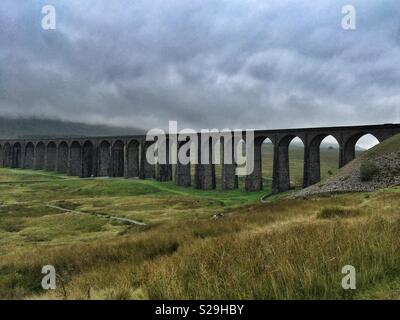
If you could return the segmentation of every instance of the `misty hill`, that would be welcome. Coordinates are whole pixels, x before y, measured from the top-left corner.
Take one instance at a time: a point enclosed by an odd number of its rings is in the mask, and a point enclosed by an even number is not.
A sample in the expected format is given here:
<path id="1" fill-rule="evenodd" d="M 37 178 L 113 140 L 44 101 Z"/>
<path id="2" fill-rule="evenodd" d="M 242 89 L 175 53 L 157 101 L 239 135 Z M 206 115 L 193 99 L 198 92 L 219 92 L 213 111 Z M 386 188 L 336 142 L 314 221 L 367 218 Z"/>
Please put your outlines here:
<path id="1" fill-rule="evenodd" d="M 400 185 L 400 134 L 386 140 L 365 152 L 344 167 L 335 175 L 326 181 L 297 192 L 296 196 L 304 196 L 318 194 L 325 194 L 351 192 L 368 192 L 376 190 Z"/>
<path id="2" fill-rule="evenodd" d="M 135 128 L 116 127 L 103 125 L 94 125 L 75 122 L 70 122 L 58 120 L 43 119 L 35 118 L 12 118 L 0 117 L 0 138 L 18 138 L 32 136 L 66 136 L 64 135 L 73 136 L 90 136 L 113 135 L 130 135 L 143 133 L 145 131 Z"/>

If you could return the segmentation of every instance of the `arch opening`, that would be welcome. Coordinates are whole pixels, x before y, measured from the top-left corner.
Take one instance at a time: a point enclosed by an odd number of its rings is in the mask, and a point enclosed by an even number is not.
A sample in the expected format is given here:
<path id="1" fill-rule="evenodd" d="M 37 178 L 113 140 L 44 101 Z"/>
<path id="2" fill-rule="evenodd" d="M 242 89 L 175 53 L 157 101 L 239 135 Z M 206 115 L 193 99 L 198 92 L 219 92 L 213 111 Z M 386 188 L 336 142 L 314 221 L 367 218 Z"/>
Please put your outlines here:
<path id="1" fill-rule="evenodd" d="M 119 140 L 114 143 L 114 144 L 112 148 L 112 176 L 117 177 L 123 177 L 124 175 L 124 143 Z"/>
<path id="2" fill-rule="evenodd" d="M 46 149 L 46 170 L 51 171 L 55 171 L 56 167 L 56 154 L 57 148 L 55 143 L 53 142 L 49 142 Z"/>
<path id="3" fill-rule="evenodd" d="M 331 176 L 337 173 L 339 169 L 340 147 L 338 142 L 336 138 L 330 135 L 324 138 L 321 142 L 319 147 L 320 153 L 320 180 L 325 180 Z"/>
<path id="4" fill-rule="evenodd" d="M 70 170 L 69 174 L 72 176 L 81 176 L 82 174 L 82 164 L 81 147 L 80 143 L 76 141 L 75 141 L 71 144 L 70 151 Z"/>
<path id="5" fill-rule="evenodd" d="M 60 173 L 67 173 L 68 171 L 68 144 L 65 142 L 61 142 L 58 147 L 57 160 L 57 172 Z"/>
<path id="6" fill-rule="evenodd" d="M 317 183 L 323 180 L 337 172 L 339 167 L 339 153 L 340 148 L 337 139 L 331 135 L 325 134 L 320 134 L 312 139 L 310 143 L 308 153 L 306 156 L 306 162 L 304 168 L 304 187 L 306 187 Z"/>
<path id="7" fill-rule="evenodd" d="M 261 162 L 262 184 L 262 188 L 267 191 L 271 191 L 273 178 L 273 173 L 274 151 L 274 147 L 273 143 L 271 139 L 267 137 L 262 141 L 261 150 Z"/>
<path id="8" fill-rule="evenodd" d="M 21 150 L 22 150 L 20 143 L 18 143 L 18 142 L 14 144 L 12 150 L 12 168 L 21 168 L 22 166 L 22 154 Z"/>
<path id="9" fill-rule="evenodd" d="M 36 146 L 35 151 L 35 155 L 34 159 L 35 165 L 35 169 L 39 170 L 43 170 L 45 167 L 45 145 L 43 142 L 39 142 Z"/>
<path id="10" fill-rule="evenodd" d="M 146 141 L 141 147 L 141 178 L 146 179 L 154 179 L 155 177 L 156 169 L 155 165 L 148 162 L 146 156 L 147 151 L 149 147 L 153 145 L 155 142 L 150 141 Z"/>
<path id="11" fill-rule="evenodd" d="M 283 192 L 293 188 L 301 187 L 305 184 L 304 173 L 305 169 L 304 162 L 304 143 L 300 138 L 294 135 L 287 135 L 279 141 L 276 153 L 274 156 L 273 192 Z"/>
<path id="12" fill-rule="evenodd" d="M 25 168 L 29 169 L 33 169 L 34 167 L 34 149 L 35 151 L 34 144 L 31 142 L 29 142 L 25 147 L 24 166 Z"/>
<path id="13" fill-rule="evenodd" d="M 304 177 L 304 144 L 302 140 L 298 137 L 294 137 L 289 144 L 289 166 L 290 188 L 299 188 L 303 187 Z"/>
<path id="14" fill-rule="evenodd" d="M 7 142 L 4 146 L 3 155 L 3 161 L 4 167 L 10 167 L 11 165 L 11 145 L 8 143 Z"/>
<path id="15" fill-rule="evenodd" d="M 94 153 L 94 148 L 92 142 L 88 141 L 86 141 L 83 146 L 82 153 L 82 177 L 94 177 L 95 175 L 95 170 L 94 161 L 95 160 Z"/>
<path id="16" fill-rule="evenodd" d="M 373 135 L 364 131 L 363 133 L 356 134 L 352 136 L 345 142 L 343 150 L 343 156 L 341 162 L 341 166 L 343 166 L 355 159 L 358 155 L 374 146 L 379 143 L 379 140 Z"/>
<path id="17" fill-rule="evenodd" d="M 127 177 L 139 177 L 139 156 L 140 152 L 139 147 L 139 142 L 135 140 L 133 140 L 128 143 L 127 150 Z"/>
<path id="18" fill-rule="evenodd" d="M 355 144 L 355 155 L 356 157 L 363 153 L 365 151 L 366 151 L 379 144 L 380 142 L 374 135 L 370 134 L 365 134 L 358 139 Z"/>
<path id="19" fill-rule="evenodd" d="M 111 168 L 111 146 L 109 142 L 107 141 L 103 141 L 100 143 L 99 150 L 99 167 L 98 176 L 104 177 L 111 176 L 110 172 Z"/>

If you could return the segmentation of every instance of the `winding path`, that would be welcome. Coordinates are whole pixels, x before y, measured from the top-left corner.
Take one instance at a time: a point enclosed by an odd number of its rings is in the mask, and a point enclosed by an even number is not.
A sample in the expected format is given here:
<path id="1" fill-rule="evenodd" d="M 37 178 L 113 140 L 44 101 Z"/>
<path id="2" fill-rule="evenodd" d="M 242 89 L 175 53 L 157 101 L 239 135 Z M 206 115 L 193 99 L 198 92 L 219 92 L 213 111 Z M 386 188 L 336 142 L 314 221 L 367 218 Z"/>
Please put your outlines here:
<path id="1" fill-rule="evenodd" d="M 127 222 L 138 225 L 145 226 L 146 224 L 142 222 L 136 220 L 120 217 L 114 216 L 110 216 L 105 214 L 91 213 L 74 210 L 68 209 L 61 207 L 53 205 L 48 204 L 45 206 L 51 208 L 56 209 L 62 211 L 67 212 L 84 215 L 94 215 L 98 216 L 115 220 Z"/>

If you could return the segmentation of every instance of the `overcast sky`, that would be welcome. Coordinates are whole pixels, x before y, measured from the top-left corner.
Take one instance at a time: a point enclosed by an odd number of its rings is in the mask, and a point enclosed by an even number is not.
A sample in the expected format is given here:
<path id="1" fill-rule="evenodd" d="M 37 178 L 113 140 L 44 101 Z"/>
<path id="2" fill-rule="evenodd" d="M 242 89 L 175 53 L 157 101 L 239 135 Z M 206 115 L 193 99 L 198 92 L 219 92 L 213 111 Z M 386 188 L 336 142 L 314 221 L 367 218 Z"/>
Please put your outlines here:
<path id="1" fill-rule="evenodd" d="M 147 128 L 166 127 L 169 120 L 178 120 L 179 127 L 206 128 L 279 128 L 400 122 L 400 8 L 398 0 L 362 0 L 358 1 L 322 0 L 306 1 L 290 0 L 190 0 L 80 1 L 0 0 L 0 114 L 18 116 L 39 116 L 69 120 Z M 357 12 L 357 29 L 352 32 L 341 28 L 342 6 L 346 4 L 355 5 Z M 42 30 L 42 5 L 53 4 L 57 11 L 57 30 Z"/>

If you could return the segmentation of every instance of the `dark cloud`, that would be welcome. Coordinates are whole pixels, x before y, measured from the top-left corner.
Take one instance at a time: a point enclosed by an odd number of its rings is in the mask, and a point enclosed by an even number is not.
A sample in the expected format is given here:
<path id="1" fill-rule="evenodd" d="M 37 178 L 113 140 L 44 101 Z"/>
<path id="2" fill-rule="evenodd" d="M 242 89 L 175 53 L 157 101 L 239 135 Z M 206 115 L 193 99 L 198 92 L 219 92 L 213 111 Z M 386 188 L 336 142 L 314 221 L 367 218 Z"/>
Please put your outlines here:
<path id="1" fill-rule="evenodd" d="M 93 1 L 53 1 L 57 11 L 57 31 L 44 31 L 41 27 L 41 8 L 47 1 L 26 1 L 2 0 L 0 6 L 0 109 L 3 114 L 33 116 L 40 115 L 64 119 L 147 128 L 167 126 L 169 120 L 178 120 L 181 126 L 200 127 L 264 128 L 359 124 L 368 123 L 399 122 L 400 84 L 400 68 L 397 63 L 400 52 L 400 8 L 396 0 L 380 1 L 350 1 L 357 9 L 357 31 L 344 31 L 341 27 L 341 8 L 349 1 L 309 1 L 217 0 Z"/>

